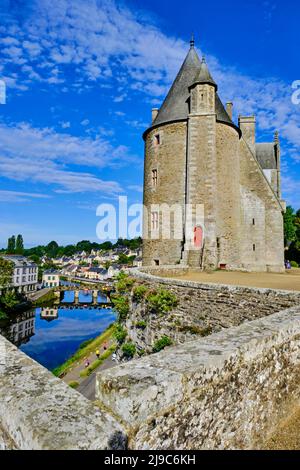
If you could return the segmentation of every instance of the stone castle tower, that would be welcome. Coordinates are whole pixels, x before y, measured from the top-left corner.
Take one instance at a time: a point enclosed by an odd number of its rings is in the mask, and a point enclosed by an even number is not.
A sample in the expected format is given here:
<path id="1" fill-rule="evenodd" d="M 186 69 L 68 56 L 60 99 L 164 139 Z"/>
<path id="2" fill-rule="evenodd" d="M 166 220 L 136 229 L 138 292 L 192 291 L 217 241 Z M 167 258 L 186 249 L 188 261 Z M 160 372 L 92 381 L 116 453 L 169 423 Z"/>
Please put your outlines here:
<path id="1" fill-rule="evenodd" d="M 218 86 L 213 79 L 204 58 L 200 61 L 194 46 L 191 40 L 191 48 L 161 108 L 152 110 L 152 125 L 144 134 L 145 144 L 143 266 L 169 266 L 179 264 L 195 268 L 210 269 L 223 268 L 240 270 L 281 272 L 284 268 L 283 213 L 285 207 L 281 197 L 280 172 L 280 146 L 277 132 L 273 143 L 255 144 L 255 116 L 239 117 L 238 127 L 232 120 L 232 103 L 228 103 L 225 109 L 218 95 Z M 203 214 L 199 219 L 197 206 L 202 208 Z M 171 236 L 162 235 L 167 227 Z M 168 218 L 165 217 L 168 206 L 170 210 Z"/>

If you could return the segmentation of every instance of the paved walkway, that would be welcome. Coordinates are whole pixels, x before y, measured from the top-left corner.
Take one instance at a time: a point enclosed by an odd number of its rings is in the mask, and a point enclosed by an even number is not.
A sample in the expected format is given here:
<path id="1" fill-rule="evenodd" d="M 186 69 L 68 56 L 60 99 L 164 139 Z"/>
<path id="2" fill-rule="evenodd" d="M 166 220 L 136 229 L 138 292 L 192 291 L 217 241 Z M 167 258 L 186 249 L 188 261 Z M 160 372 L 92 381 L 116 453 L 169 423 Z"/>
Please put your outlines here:
<path id="1" fill-rule="evenodd" d="M 210 273 L 202 272 L 190 272 L 184 275 L 164 276 L 165 277 L 170 277 L 182 280 L 187 280 L 202 283 L 211 283 L 233 285 L 246 286 L 262 288 L 268 288 L 286 290 L 300 291 L 300 269 L 294 269 L 286 271 L 285 273 L 252 273 L 220 271 L 214 271 Z"/>
<path id="2" fill-rule="evenodd" d="M 87 399 L 94 400 L 95 398 L 95 374 L 102 370 L 108 369 L 117 365 L 117 363 L 113 361 L 111 357 L 107 358 L 99 367 L 92 372 L 90 376 L 86 377 L 81 377 L 80 373 L 86 369 L 85 364 L 87 360 L 91 364 L 98 359 L 95 353 L 96 349 L 95 347 L 95 351 L 90 353 L 78 362 L 74 364 L 73 368 L 61 379 L 68 384 L 75 382 L 80 383 L 76 390 L 83 394 Z M 99 347 L 100 357 L 105 351 L 103 345 Z M 107 350 L 112 344 L 112 342 L 107 342 Z"/>
<path id="3" fill-rule="evenodd" d="M 40 290 L 33 293 L 27 294 L 29 298 L 31 301 L 35 301 L 47 294 L 47 293 L 51 291 L 51 288 L 44 288 Z"/>

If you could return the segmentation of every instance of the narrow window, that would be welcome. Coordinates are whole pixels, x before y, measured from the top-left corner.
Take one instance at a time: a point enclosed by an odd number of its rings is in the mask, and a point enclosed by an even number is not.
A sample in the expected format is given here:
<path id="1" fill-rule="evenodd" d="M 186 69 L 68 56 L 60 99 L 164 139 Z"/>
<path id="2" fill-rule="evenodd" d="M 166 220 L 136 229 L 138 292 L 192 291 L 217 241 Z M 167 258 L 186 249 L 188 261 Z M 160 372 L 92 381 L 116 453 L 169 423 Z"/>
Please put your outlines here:
<path id="1" fill-rule="evenodd" d="M 257 245 L 253 244 L 253 249 L 254 253 L 256 250 L 256 246 Z"/>
<path id="2" fill-rule="evenodd" d="M 151 226 L 152 230 L 158 230 L 159 226 L 159 216 L 158 212 L 152 212 L 151 215 Z"/>
<path id="3" fill-rule="evenodd" d="M 157 170 L 155 169 L 153 170 L 152 171 L 152 186 L 155 186 L 153 187 L 157 186 Z"/>
<path id="4" fill-rule="evenodd" d="M 158 266 L 159 266 L 160 263 L 159 260 L 155 259 L 154 262 L 155 265 Z"/>
<path id="5" fill-rule="evenodd" d="M 252 224 L 255 225 L 255 219 L 253 218 L 252 220 Z"/>
<path id="6" fill-rule="evenodd" d="M 160 136 L 161 135 L 157 134 L 155 136 L 155 143 L 156 145 L 160 145 Z"/>

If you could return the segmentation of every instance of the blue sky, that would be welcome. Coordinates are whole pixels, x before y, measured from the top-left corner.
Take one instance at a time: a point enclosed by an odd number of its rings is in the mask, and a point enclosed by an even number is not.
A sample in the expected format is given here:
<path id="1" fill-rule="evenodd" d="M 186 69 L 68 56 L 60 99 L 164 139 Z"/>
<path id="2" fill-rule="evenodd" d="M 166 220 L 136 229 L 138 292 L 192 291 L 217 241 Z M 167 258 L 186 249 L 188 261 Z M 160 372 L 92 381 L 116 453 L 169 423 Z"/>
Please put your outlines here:
<path id="1" fill-rule="evenodd" d="M 239 114 L 257 114 L 257 141 L 272 140 L 275 129 L 280 131 L 282 145 L 283 193 L 288 203 L 300 208 L 300 107 L 291 103 L 292 83 L 300 78 L 298 62 L 300 37 L 299 26 L 300 6 L 293 1 L 193 1 L 129 0 L 120 2 L 107 0 L 0 0 L 0 51 L 0 79 L 5 81 L 7 89 L 6 105 L 0 105 L 0 246 L 5 246 L 7 237 L 14 233 L 23 233 L 26 246 L 57 240 L 61 245 L 85 239 L 96 240 L 96 207 L 102 203 L 116 202 L 119 195 L 128 195 L 129 203 L 142 202 L 143 146 L 142 133 L 149 124 L 152 107 L 160 105 L 187 52 L 190 36 L 194 32 L 199 53 L 204 52 L 223 101 L 233 101 L 235 117 Z"/>

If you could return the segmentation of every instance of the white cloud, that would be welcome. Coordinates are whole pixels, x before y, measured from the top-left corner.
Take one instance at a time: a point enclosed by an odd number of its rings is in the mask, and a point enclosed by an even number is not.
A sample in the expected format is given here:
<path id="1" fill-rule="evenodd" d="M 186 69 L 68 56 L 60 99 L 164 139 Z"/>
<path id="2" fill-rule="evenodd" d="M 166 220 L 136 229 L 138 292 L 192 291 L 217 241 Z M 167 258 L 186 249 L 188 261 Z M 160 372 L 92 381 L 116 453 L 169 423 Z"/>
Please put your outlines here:
<path id="1" fill-rule="evenodd" d="M 85 126 L 89 125 L 90 121 L 87 119 L 83 119 L 85 120 L 81 121 L 81 125 L 84 126 Z"/>
<path id="2" fill-rule="evenodd" d="M 0 140 L 1 144 L 0 155 L 0 175 L 17 181 L 31 181 L 55 185 L 58 192 L 95 192 L 113 194 L 122 192 L 120 185 L 114 181 L 106 181 L 86 171 L 75 171 L 73 166 L 88 167 L 93 167 L 98 170 L 108 166 L 117 168 L 137 160 L 129 155 L 127 147 L 121 145 L 114 147 L 107 141 L 100 137 L 93 139 L 89 137 L 81 138 L 66 133 L 62 134 L 56 132 L 50 128 L 34 128 L 25 123 L 13 125 L 0 124 Z"/>
<path id="3" fill-rule="evenodd" d="M 142 12 L 134 13 L 124 6 L 110 0 L 57 0 L 54 5 L 52 0 L 34 0 L 31 11 L 21 24 L 13 16 L 7 25 L 1 27 L 3 64 L 8 86 L 26 90 L 30 81 L 36 80 L 55 85 L 63 84 L 65 80 L 66 65 L 75 67 L 75 85 L 78 90 L 92 86 L 110 86 L 113 80 L 118 81 L 117 92 L 113 99 L 114 103 L 121 102 L 129 95 L 129 89 L 148 94 L 154 104 L 159 104 L 175 76 L 187 50 L 187 44 L 180 39 L 165 36 Z M 293 106 L 291 102 L 291 87 L 279 79 L 269 78 L 253 78 L 243 74 L 232 67 L 224 66 L 213 56 L 208 56 L 208 63 L 219 86 L 220 93 L 224 100 L 233 100 L 236 113 L 247 114 L 256 113 L 259 129 L 274 131 L 277 127 L 290 144 L 299 146 L 300 141 L 300 107 Z M 10 65 L 24 60 L 22 76 L 13 76 L 14 69 Z M 264 11 L 267 16 L 273 11 L 270 2 L 265 2 Z"/>
<path id="4" fill-rule="evenodd" d="M 64 122 L 66 121 L 61 121 L 63 122 L 60 122 L 61 127 L 64 129 L 70 128 L 71 126 L 70 122 L 68 121 Z"/>
<path id="5" fill-rule="evenodd" d="M 14 191 L 6 190 L 0 190 L 0 202 L 25 202 L 29 201 L 33 199 L 47 199 L 51 197 L 48 195 L 36 193 L 31 193 Z"/>

